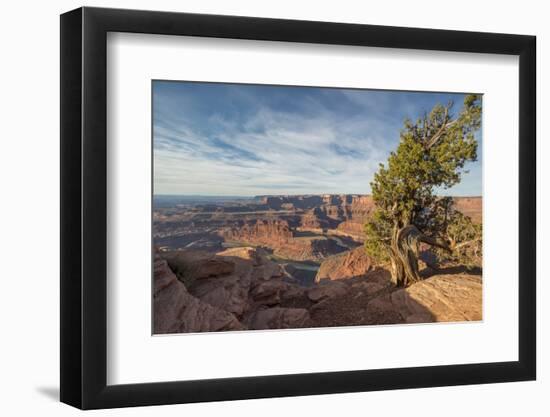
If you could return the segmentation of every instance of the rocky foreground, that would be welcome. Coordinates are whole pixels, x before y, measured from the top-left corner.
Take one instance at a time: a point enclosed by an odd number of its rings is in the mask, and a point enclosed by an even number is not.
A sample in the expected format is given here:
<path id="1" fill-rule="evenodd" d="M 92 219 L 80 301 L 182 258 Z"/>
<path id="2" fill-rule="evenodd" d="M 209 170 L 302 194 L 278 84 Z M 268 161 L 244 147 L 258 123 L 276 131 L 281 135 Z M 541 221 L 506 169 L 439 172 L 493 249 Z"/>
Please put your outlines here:
<path id="1" fill-rule="evenodd" d="M 272 262 L 262 250 L 250 247 L 241 247 L 226 250 L 215 254 L 193 250 L 186 250 L 155 254 L 154 277 L 154 330 L 155 334 L 192 332 L 295 328 L 450 321 L 482 320 L 482 285 L 480 276 L 464 273 L 434 275 L 405 289 L 397 289 L 390 284 L 388 271 L 374 265 L 360 247 L 329 258 L 322 263 L 313 286 L 302 287 L 283 266 Z"/>

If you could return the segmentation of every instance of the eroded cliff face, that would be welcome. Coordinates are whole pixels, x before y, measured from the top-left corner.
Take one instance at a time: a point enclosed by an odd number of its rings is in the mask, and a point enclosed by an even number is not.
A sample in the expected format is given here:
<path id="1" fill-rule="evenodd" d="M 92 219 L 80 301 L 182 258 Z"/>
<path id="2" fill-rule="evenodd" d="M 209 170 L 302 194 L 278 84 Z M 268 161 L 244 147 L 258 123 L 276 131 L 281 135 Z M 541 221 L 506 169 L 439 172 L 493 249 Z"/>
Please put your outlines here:
<path id="1" fill-rule="evenodd" d="M 364 241 L 364 224 L 372 213 L 375 207 L 374 202 L 371 196 L 357 196 L 353 198 L 351 203 L 347 209 L 348 214 L 344 220 L 338 225 L 337 230 L 342 233 L 349 235 L 360 241 Z"/>
<path id="2" fill-rule="evenodd" d="M 362 246 L 353 250 L 345 252 L 341 254 L 329 257 L 322 262 L 315 278 L 315 282 L 320 282 L 324 280 L 334 280 L 347 279 L 355 277 L 364 276 L 375 268 L 375 262 L 366 254 L 365 250 Z"/>
<path id="3" fill-rule="evenodd" d="M 200 204 L 156 210 L 154 214 L 155 241 L 158 246 L 171 249 L 191 247 L 204 249 L 213 252 L 221 250 L 224 246 L 224 240 L 246 242 L 252 245 L 260 245 L 277 249 L 290 242 L 297 252 L 306 253 L 308 246 L 312 247 L 311 252 L 322 254 L 325 249 L 338 247 L 329 243 L 313 243 L 292 241 L 303 236 L 296 232 L 309 232 L 318 235 L 350 238 L 358 244 L 364 241 L 364 225 L 375 209 L 374 201 L 370 195 L 299 195 L 297 196 L 265 196 L 234 203 Z M 476 222 L 481 222 L 482 212 L 482 197 L 455 197 L 455 203 L 457 208 Z"/>
<path id="4" fill-rule="evenodd" d="M 238 242 L 272 249 L 274 254 L 282 258 L 301 261 L 309 260 L 314 261 L 319 261 L 330 255 L 341 252 L 346 250 L 346 247 L 338 244 L 335 240 L 327 238 L 323 236 L 302 236 L 292 230 L 286 221 L 282 220 L 259 220 L 252 224 L 245 224 L 244 226 L 236 228 L 229 228 L 223 231 L 224 239 L 229 242 Z"/>
<path id="5" fill-rule="evenodd" d="M 364 225 L 375 209 L 375 205 L 371 195 L 320 195 L 318 196 L 266 196 L 257 198 L 258 204 L 267 209 L 261 217 L 255 219 L 253 215 L 225 226 L 220 234 L 224 240 L 271 248 L 277 255 L 291 259 L 318 261 L 358 245 L 364 241 Z M 478 197 L 458 197 L 454 199 L 457 209 L 469 216 L 476 222 L 481 222 L 482 199 Z M 331 241 L 331 237 L 346 237 L 352 240 L 351 244 L 343 244 L 338 240 Z M 304 236 L 300 232 L 310 232 L 318 236 Z"/>
<path id="6" fill-rule="evenodd" d="M 247 242 L 255 244 L 268 246 L 273 245 L 283 245 L 293 238 L 293 233 L 290 228 L 288 222 L 284 220 L 258 220 L 251 224 L 244 224 L 243 226 L 236 228 L 229 228 L 223 231 L 223 235 L 227 240 L 232 241 Z"/>
<path id="7" fill-rule="evenodd" d="M 482 223 L 482 209 L 483 201 L 481 197 L 454 197 L 453 199 L 456 209 L 463 213 L 464 215 L 469 216 L 474 223 Z"/>
<path id="8" fill-rule="evenodd" d="M 358 241 L 364 241 L 363 225 L 374 210 L 374 202 L 371 195 L 356 195 L 344 194 L 342 195 L 298 196 L 272 196 L 258 197 L 260 203 L 265 205 L 272 210 L 306 210 L 301 216 L 300 229 L 306 230 L 331 232 L 336 235 L 348 236 Z"/>
<path id="9" fill-rule="evenodd" d="M 302 327 L 309 319 L 309 312 L 304 308 L 292 306 L 301 302 L 308 307 L 312 304 L 306 298 L 307 288 L 297 285 L 287 276 L 281 266 L 268 260 L 264 254 L 254 248 L 242 247 L 227 250 L 214 254 L 186 250 L 155 255 L 153 307 L 154 307 L 154 330 L 155 334 L 278 328 L 293 328 Z M 172 268 L 168 265 L 178 265 L 177 274 Z"/>
<path id="10" fill-rule="evenodd" d="M 182 282 L 178 280 L 172 270 L 168 267 L 168 263 L 157 254 L 154 261 L 154 281 L 153 304 L 154 315 L 153 326 L 155 334 L 217 331 L 230 330 L 240 330 L 244 328 L 233 314 L 210 304 L 202 301 L 190 293 Z"/>
<path id="11" fill-rule="evenodd" d="M 272 248 L 276 255 L 297 260 L 321 260 L 331 255 L 339 253 L 354 246 L 353 241 L 359 244 L 363 241 L 363 224 L 371 213 L 374 206 L 372 197 L 356 195 L 322 195 L 320 196 L 266 196 L 257 198 L 257 203 L 270 210 L 268 217 L 253 221 L 247 220 L 224 229 L 222 235 L 226 241 L 240 242 Z M 333 240 L 330 236 L 337 236 L 348 237 L 352 239 L 351 244 L 344 244 L 338 239 Z M 320 236 L 302 236 L 299 232 L 311 232 Z M 290 213 L 295 213 L 293 218 Z"/>

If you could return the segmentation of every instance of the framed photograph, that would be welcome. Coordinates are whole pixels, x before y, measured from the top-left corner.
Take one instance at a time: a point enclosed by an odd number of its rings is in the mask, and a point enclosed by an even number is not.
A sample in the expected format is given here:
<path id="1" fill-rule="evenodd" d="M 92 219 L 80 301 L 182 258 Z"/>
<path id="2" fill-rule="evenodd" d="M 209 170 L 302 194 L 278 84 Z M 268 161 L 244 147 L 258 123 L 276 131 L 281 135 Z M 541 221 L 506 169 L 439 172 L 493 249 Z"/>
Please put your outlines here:
<path id="1" fill-rule="evenodd" d="M 82 8 L 61 15 L 61 401 L 82 409 L 104 408 L 533 380 L 536 375 L 535 37 L 527 36 L 244 17 L 93 8 Z"/>

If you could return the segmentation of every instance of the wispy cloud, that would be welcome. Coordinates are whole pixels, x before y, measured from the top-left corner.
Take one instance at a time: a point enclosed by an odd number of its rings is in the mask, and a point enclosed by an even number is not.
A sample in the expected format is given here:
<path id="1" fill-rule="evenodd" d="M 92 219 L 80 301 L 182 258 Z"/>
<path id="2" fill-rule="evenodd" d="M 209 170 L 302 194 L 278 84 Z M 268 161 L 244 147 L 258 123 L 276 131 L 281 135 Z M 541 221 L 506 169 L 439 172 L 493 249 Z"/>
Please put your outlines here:
<path id="1" fill-rule="evenodd" d="M 156 82 L 154 86 L 154 194 L 250 195 L 269 194 L 330 193 L 369 193 L 371 180 L 379 165 L 397 145 L 403 120 L 407 117 L 416 118 L 438 102 L 446 102 L 452 97 L 459 103 L 463 97 L 454 95 L 388 92 L 378 91 L 176 82 Z M 474 166 L 469 178 L 455 194 L 481 194 L 480 170 Z"/>

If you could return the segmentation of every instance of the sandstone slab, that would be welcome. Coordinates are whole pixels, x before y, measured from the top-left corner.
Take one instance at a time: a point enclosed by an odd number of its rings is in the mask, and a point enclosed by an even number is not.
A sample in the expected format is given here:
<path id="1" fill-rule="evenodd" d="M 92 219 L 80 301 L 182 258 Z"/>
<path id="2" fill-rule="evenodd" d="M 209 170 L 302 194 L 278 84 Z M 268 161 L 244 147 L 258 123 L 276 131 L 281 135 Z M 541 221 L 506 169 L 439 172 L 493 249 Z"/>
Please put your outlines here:
<path id="1" fill-rule="evenodd" d="M 314 302 L 318 302 L 327 299 L 345 295 L 349 291 L 349 287 L 347 285 L 340 282 L 335 281 L 333 282 L 328 282 L 322 285 L 318 285 L 308 290 L 307 295 L 310 300 Z"/>
<path id="2" fill-rule="evenodd" d="M 286 283 L 279 279 L 273 279 L 268 281 L 262 282 L 254 287 L 250 293 L 252 300 L 257 303 L 265 305 L 275 305 L 281 303 L 282 295 L 289 289 L 290 285 Z"/>
<path id="3" fill-rule="evenodd" d="M 398 313 L 404 321 L 409 323 L 477 321 L 482 319 L 482 282 L 480 276 L 465 274 L 458 274 L 454 275 L 437 275 L 414 284 L 407 288 L 401 289 L 374 299 L 368 303 L 366 310 L 380 314 L 387 313 Z"/>
<path id="4" fill-rule="evenodd" d="M 299 328 L 305 326 L 310 317 L 308 312 L 306 309 L 298 308 L 284 308 L 276 307 L 257 311 L 252 315 L 251 315 L 247 322 L 250 329 L 260 330 L 267 329 L 276 329 Z"/>
<path id="5" fill-rule="evenodd" d="M 168 266 L 166 261 L 156 256 L 154 266 L 154 282 L 153 305 L 154 314 L 153 325 L 155 334 L 235 330 L 240 330 L 245 328 L 233 314 L 200 301 L 189 293 L 182 282 L 178 280 L 172 271 Z"/>
<path id="6" fill-rule="evenodd" d="M 331 280 L 348 279 L 354 277 L 363 276 L 374 269 L 374 264 L 371 258 L 366 253 L 364 247 L 359 247 L 357 248 L 338 255 L 332 256 L 324 260 L 320 267 L 315 279 L 317 283 L 324 280 Z"/>

